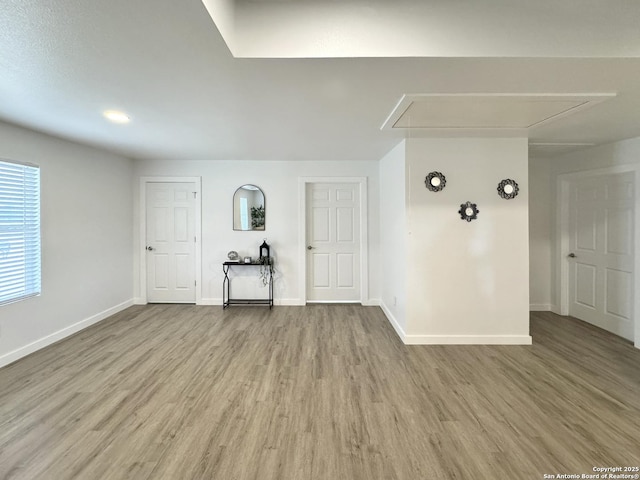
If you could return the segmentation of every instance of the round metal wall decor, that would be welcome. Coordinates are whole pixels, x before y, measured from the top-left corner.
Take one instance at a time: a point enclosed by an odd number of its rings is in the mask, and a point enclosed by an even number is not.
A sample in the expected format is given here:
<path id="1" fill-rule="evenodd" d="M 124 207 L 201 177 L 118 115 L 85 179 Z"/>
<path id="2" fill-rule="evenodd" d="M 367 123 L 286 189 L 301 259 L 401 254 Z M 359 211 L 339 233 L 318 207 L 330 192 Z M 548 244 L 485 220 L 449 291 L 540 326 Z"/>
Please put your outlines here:
<path id="1" fill-rule="evenodd" d="M 433 192 L 438 192 L 444 189 L 446 185 L 446 178 L 441 172 L 433 171 L 426 176 L 425 183 L 427 189 Z"/>
<path id="2" fill-rule="evenodd" d="M 460 215 L 462 220 L 467 220 L 465 221 L 470 222 L 473 220 L 477 219 L 477 214 L 478 216 L 479 211 L 476 204 L 468 201 L 465 203 L 460 205 L 460 209 L 458 212 Z"/>
<path id="3" fill-rule="evenodd" d="M 497 188 L 498 193 L 502 199 L 513 199 L 518 195 L 519 189 L 518 183 L 511 179 L 503 179 L 499 184 Z"/>

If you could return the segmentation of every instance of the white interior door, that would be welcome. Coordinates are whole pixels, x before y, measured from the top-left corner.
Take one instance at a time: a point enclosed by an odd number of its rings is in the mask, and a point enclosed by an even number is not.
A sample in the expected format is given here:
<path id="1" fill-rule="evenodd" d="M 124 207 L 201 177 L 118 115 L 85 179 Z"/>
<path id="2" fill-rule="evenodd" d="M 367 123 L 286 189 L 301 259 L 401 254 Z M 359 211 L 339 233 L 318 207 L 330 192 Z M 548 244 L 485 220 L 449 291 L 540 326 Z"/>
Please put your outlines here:
<path id="1" fill-rule="evenodd" d="M 147 301 L 153 303 L 195 303 L 195 247 L 196 243 L 195 230 L 195 200 L 196 184 L 188 183 L 148 183 L 146 189 L 146 235 Z"/>
<path id="2" fill-rule="evenodd" d="M 307 302 L 360 302 L 360 251 L 361 247 L 360 230 L 360 203 L 359 183 L 309 183 L 307 187 L 306 195 L 307 263 Z"/>
<path id="3" fill-rule="evenodd" d="M 634 238 L 634 173 L 629 173 L 603 175 L 570 181 L 569 228 L 570 253 L 567 259 L 569 263 L 569 314 L 630 340 L 634 338 L 633 318 Z"/>

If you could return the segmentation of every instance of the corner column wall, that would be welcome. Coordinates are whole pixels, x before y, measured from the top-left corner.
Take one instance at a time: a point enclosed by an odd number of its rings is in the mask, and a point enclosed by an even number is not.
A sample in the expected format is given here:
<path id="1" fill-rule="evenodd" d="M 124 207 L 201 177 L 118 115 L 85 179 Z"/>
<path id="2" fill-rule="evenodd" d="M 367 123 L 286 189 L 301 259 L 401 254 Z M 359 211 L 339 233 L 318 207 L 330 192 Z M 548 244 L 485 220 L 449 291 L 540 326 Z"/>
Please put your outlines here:
<path id="1" fill-rule="evenodd" d="M 424 138 L 406 140 L 407 292 L 406 320 L 404 342 L 408 344 L 530 344 L 529 323 L 528 151 L 526 138 Z M 514 199 L 506 200 L 498 196 L 497 187 L 500 181 L 507 178 L 516 180 L 520 192 Z M 425 185 L 425 178 L 431 171 L 439 171 L 446 176 L 446 186 L 441 192 L 430 192 Z M 467 200 L 478 205 L 478 218 L 470 222 L 461 219 L 458 210 Z"/>

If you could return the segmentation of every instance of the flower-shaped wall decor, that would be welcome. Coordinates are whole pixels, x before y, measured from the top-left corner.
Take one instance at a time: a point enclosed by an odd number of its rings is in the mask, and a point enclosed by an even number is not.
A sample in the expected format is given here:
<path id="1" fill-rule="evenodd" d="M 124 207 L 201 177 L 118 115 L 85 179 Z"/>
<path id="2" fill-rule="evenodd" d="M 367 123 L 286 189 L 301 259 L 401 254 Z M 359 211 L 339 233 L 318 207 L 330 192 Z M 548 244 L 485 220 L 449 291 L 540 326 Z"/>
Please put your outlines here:
<path id="1" fill-rule="evenodd" d="M 438 192 L 442 190 L 446 185 L 446 178 L 441 172 L 433 171 L 428 174 L 425 180 L 425 184 L 427 189 L 433 192 Z"/>
<path id="2" fill-rule="evenodd" d="M 461 215 L 461 219 L 470 222 L 473 220 L 477 219 L 477 214 L 478 216 L 479 211 L 476 204 L 468 201 L 465 203 L 460 205 L 460 210 L 457 212 Z"/>
<path id="3" fill-rule="evenodd" d="M 515 198 L 518 194 L 519 188 L 518 183 L 511 179 L 503 179 L 499 184 L 497 188 L 498 193 L 502 199 L 511 199 Z"/>

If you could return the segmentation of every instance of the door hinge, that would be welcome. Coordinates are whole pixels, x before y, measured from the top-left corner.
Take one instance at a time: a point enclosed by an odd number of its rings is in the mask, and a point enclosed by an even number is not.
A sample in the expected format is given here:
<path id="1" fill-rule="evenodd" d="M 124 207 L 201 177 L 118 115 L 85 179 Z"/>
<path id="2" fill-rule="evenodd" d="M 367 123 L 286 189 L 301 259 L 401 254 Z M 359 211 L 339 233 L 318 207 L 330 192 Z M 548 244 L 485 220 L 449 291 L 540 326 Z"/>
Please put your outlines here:
<path id="1" fill-rule="evenodd" d="M 193 191 L 195 192 L 192 192 L 195 200 L 197 197 L 197 192 Z"/>
<path id="2" fill-rule="evenodd" d="M 194 243 L 197 243 L 197 239 L 195 235 L 194 238 Z"/>
<path id="3" fill-rule="evenodd" d="M 197 286 L 197 281 L 194 280 L 194 286 Z"/>

